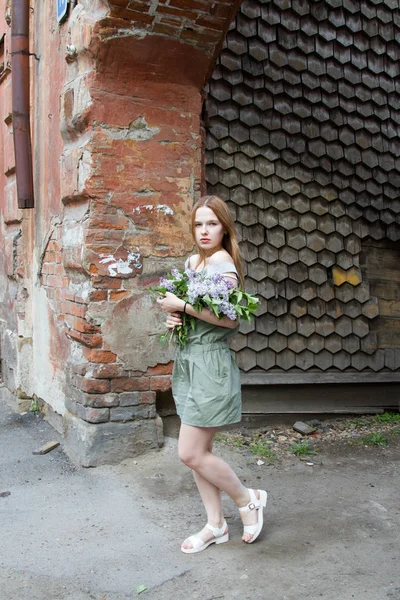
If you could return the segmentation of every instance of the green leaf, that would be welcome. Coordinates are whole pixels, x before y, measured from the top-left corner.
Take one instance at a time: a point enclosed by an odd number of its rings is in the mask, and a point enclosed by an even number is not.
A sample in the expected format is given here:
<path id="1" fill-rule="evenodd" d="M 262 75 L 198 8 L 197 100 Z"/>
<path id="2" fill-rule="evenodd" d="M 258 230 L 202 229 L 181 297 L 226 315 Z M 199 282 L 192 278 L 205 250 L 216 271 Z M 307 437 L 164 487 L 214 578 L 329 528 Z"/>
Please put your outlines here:
<path id="1" fill-rule="evenodd" d="M 148 589 L 146 585 L 142 584 L 140 585 L 138 585 L 136 589 L 137 594 L 139 594 L 147 590 Z"/>

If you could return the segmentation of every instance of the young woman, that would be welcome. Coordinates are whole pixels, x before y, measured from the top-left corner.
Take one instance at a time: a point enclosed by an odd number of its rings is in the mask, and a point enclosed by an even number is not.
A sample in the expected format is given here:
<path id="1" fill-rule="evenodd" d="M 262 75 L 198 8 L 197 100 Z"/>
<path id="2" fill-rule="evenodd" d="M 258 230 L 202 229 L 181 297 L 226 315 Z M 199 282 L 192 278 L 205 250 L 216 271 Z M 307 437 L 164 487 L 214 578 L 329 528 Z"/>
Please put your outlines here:
<path id="1" fill-rule="evenodd" d="M 263 525 L 263 508 L 266 504 L 268 494 L 263 490 L 253 490 L 245 487 L 228 464 L 212 452 L 214 437 L 220 426 L 241 421 L 241 394 L 239 370 L 230 352 L 227 341 L 235 332 L 239 324 L 225 316 L 220 320 L 208 308 L 198 312 L 189 304 L 184 302 L 172 293 L 167 292 L 165 298 L 158 300 L 162 310 L 168 313 L 166 324 L 171 329 L 182 323 L 181 312 L 197 317 L 196 329 L 189 333 L 187 344 L 177 351 L 172 378 L 172 389 L 181 423 L 179 439 L 179 457 L 192 471 L 207 514 L 207 524 L 201 531 L 185 540 L 180 549 L 185 553 L 195 553 L 203 550 L 213 543 L 220 544 L 229 540 L 228 527 L 223 515 L 220 492 L 224 491 L 232 498 L 239 510 L 244 525 L 243 542 L 253 543 L 260 533 Z M 210 274 L 219 273 L 243 287 L 243 273 L 233 220 L 225 201 L 215 196 L 204 196 L 194 205 L 192 213 L 192 233 L 199 253 L 189 258 L 185 266 L 198 271 L 204 270 Z"/>

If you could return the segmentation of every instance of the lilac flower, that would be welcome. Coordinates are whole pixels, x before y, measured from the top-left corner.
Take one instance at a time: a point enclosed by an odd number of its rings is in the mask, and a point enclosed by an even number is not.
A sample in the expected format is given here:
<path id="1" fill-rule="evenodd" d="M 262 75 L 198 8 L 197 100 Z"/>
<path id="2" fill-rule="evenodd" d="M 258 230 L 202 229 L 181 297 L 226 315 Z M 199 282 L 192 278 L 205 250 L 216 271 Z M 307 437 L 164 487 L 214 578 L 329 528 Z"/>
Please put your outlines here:
<path id="1" fill-rule="evenodd" d="M 258 309 L 258 299 L 246 293 L 242 290 L 237 290 L 234 282 L 220 274 L 209 275 L 205 269 L 198 272 L 189 268 L 184 271 L 173 269 L 168 277 L 160 279 L 160 285 L 152 291 L 163 294 L 167 291 L 174 293 L 179 298 L 193 305 L 196 311 L 206 308 L 221 318 L 225 316 L 234 322 L 239 318 L 250 320 L 251 315 Z M 173 329 L 168 335 L 176 339 L 181 346 L 185 345 L 189 337 L 190 331 L 196 327 L 196 318 L 184 313 L 182 324 Z M 163 339 L 167 338 L 164 334 Z"/>
<path id="2" fill-rule="evenodd" d="M 176 287 L 173 282 L 174 281 L 165 278 L 161 278 L 160 281 L 160 286 L 167 289 L 167 291 L 174 293 L 176 291 Z"/>
<path id="3" fill-rule="evenodd" d="M 230 319 L 234 321 L 237 317 L 236 309 L 235 308 L 231 303 L 227 302 L 224 301 L 219 304 L 219 311 Z"/>
<path id="4" fill-rule="evenodd" d="M 181 281 L 183 279 L 184 275 L 183 273 L 179 272 L 179 270 L 175 268 L 171 270 L 171 274 L 177 281 Z"/>

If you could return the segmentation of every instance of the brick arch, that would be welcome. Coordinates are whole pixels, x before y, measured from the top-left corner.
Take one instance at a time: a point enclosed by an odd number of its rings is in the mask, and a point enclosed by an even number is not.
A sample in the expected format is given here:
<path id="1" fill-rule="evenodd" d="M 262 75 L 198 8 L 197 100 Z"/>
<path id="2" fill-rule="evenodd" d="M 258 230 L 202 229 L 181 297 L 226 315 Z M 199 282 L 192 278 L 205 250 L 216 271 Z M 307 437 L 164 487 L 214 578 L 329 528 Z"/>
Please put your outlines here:
<path id="1" fill-rule="evenodd" d="M 129 59 L 128 46 L 134 50 L 135 64 L 141 69 L 150 64 L 155 77 L 167 82 L 170 77 L 175 82 L 192 83 L 201 88 L 211 73 L 214 62 L 219 53 L 227 31 L 241 4 L 241 0 L 233 2 L 206 0 L 166 0 L 155 3 L 144 3 L 126 0 L 118 0 L 110 3 L 110 14 L 99 23 L 100 38 L 108 43 L 110 53 L 108 57 L 112 65 L 113 52 L 117 53 L 119 62 L 125 56 Z M 149 73 L 141 71 L 140 75 L 148 77 Z"/>

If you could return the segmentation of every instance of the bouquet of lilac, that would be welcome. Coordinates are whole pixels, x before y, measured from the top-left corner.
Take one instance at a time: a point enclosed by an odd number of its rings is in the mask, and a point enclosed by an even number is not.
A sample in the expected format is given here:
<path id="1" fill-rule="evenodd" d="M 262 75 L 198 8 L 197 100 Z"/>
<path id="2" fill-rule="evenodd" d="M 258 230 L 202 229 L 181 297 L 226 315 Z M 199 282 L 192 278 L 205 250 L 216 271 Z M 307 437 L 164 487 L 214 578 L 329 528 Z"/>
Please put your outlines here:
<path id="1" fill-rule="evenodd" d="M 226 316 L 233 321 L 240 318 L 250 321 L 252 314 L 257 310 L 259 301 L 256 297 L 252 296 L 241 290 L 236 288 L 233 282 L 219 274 L 207 275 L 204 270 L 199 272 L 189 269 L 182 271 L 173 268 L 171 273 L 160 280 L 160 285 L 151 290 L 163 296 L 167 292 L 174 293 L 177 297 L 192 305 L 196 311 L 200 311 L 204 308 L 208 308 L 220 319 Z M 168 333 L 161 336 L 163 344 L 169 337 L 174 338 L 182 346 L 186 345 L 189 329 L 196 330 L 196 318 L 183 312 L 182 317 L 182 325 L 176 327 Z"/>

